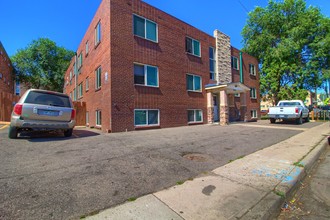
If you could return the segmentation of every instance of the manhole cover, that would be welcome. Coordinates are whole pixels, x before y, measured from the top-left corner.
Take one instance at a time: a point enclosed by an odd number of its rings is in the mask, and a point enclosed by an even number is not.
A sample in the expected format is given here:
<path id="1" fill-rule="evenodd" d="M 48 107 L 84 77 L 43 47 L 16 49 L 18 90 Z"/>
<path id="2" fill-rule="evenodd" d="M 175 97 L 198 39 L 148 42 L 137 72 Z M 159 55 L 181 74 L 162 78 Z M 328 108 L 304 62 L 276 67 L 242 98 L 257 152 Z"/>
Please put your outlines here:
<path id="1" fill-rule="evenodd" d="M 185 154 L 184 153 L 183 158 L 190 160 L 199 162 L 203 162 L 207 161 L 208 158 L 207 155 L 205 155 L 197 153 L 187 153 L 189 154 Z"/>

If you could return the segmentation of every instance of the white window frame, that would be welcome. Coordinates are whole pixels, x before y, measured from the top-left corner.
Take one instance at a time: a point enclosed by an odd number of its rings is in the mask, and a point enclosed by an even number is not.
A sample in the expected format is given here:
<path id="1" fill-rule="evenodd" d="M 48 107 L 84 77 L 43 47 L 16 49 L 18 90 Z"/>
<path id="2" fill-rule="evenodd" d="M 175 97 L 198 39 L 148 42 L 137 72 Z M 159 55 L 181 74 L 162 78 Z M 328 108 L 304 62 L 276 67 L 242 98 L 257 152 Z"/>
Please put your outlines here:
<path id="1" fill-rule="evenodd" d="M 80 54 L 78 56 L 78 62 L 77 66 L 78 70 L 82 67 L 83 58 L 82 53 L 81 51 Z"/>
<path id="2" fill-rule="evenodd" d="M 233 69 L 238 70 L 239 70 L 239 64 L 238 57 L 232 56 L 231 57 L 231 65 Z M 234 60 L 236 60 L 236 62 L 237 68 L 235 68 L 234 64 Z"/>
<path id="3" fill-rule="evenodd" d="M 102 111 L 98 109 L 98 110 L 95 111 L 96 116 L 95 121 L 96 126 L 101 127 L 102 125 Z"/>
<path id="4" fill-rule="evenodd" d="M 251 118 L 253 119 L 258 118 L 258 114 L 256 109 L 252 109 L 251 112 Z"/>
<path id="5" fill-rule="evenodd" d="M 143 66 L 144 68 L 144 84 L 136 84 L 134 81 L 134 85 L 137 85 L 150 87 L 154 87 L 158 88 L 159 86 L 159 68 L 156 66 L 149 65 L 145 64 L 138 63 L 134 63 L 134 65 Z M 148 85 L 147 82 L 147 73 L 148 75 L 147 69 L 148 65 L 150 67 L 156 68 L 157 70 L 157 84 L 156 86 L 152 85 Z M 134 72 L 134 76 L 135 78 L 135 74 Z"/>
<path id="6" fill-rule="evenodd" d="M 158 24 L 155 22 L 144 17 L 140 16 L 136 14 L 133 14 L 133 35 L 147 40 L 153 42 L 158 43 Z M 144 29 L 145 27 L 144 31 L 145 35 L 144 37 L 139 35 L 136 35 L 134 32 L 134 16 L 138 17 L 142 19 L 144 19 L 145 23 L 144 21 Z M 151 39 L 147 38 L 147 24 L 146 20 L 147 21 L 151 23 L 154 23 L 156 26 L 156 41 L 155 41 Z"/>
<path id="7" fill-rule="evenodd" d="M 95 27 L 94 36 L 94 45 L 97 46 L 101 41 L 101 21 L 99 21 Z"/>
<path id="8" fill-rule="evenodd" d="M 250 88 L 250 98 L 253 99 L 257 99 L 257 93 L 256 88 Z"/>
<path id="9" fill-rule="evenodd" d="M 83 97 L 83 83 L 81 82 L 78 86 L 78 99 L 82 97 Z"/>
<path id="10" fill-rule="evenodd" d="M 95 71 L 95 88 L 96 90 L 101 88 L 102 82 L 102 70 L 100 65 Z"/>
<path id="11" fill-rule="evenodd" d="M 189 121 L 189 116 L 188 119 L 188 123 L 202 123 L 203 121 L 203 113 L 202 109 L 188 109 L 187 112 L 187 117 L 188 115 L 189 110 L 190 111 L 194 111 L 194 121 Z M 197 121 L 196 119 L 197 113 L 196 115 L 196 111 L 200 111 L 201 113 L 201 121 Z"/>
<path id="12" fill-rule="evenodd" d="M 194 74 L 187 73 L 186 76 L 187 78 L 188 75 L 193 76 L 193 86 L 195 89 L 195 77 L 199 77 L 200 79 L 200 90 L 194 90 L 196 89 L 191 90 L 187 88 L 187 91 L 194 92 L 202 92 L 202 77 L 198 75 Z"/>
<path id="13" fill-rule="evenodd" d="M 201 43 L 200 41 L 190 37 L 186 36 L 185 40 L 185 44 L 188 42 L 186 40 L 187 38 L 192 40 L 192 46 L 191 44 L 192 48 L 192 53 L 188 52 L 187 50 L 187 46 L 185 45 L 186 53 L 190 54 L 197 57 L 201 57 Z M 195 54 L 194 47 L 194 41 L 199 43 L 199 53 L 200 53 L 199 55 Z"/>
<path id="14" fill-rule="evenodd" d="M 256 69 L 254 64 L 249 64 L 249 71 L 250 75 L 256 76 Z"/>
<path id="15" fill-rule="evenodd" d="M 137 127 L 146 127 L 159 126 L 160 124 L 160 110 L 158 109 L 134 109 L 134 126 Z M 146 124 L 140 125 L 136 125 L 135 118 L 136 111 L 146 111 Z M 158 120 L 157 118 L 158 123 L 156 124 L 148 124 L 148 111 L 158 111 Z"/>
<path id="16" fill-rule="evenodd" d="M 209 47 L 209 51 L 211 48 L 213 51 L 213 60 L 210 56 L 209 58 L 210 66 L 210 79 L 212 80 L 216 80 L 215 77 L 216 79 L 215 73 L 216 75 L 216 65 L 215 54 L 216 56 L 215 52 L 215 48 L 213 47 Z M 211 63 L 213 63 L 214 69 L 215 70 L 211 70 Z M 214 77 L 211 77 L 211 73 L 212 75 Z"/>

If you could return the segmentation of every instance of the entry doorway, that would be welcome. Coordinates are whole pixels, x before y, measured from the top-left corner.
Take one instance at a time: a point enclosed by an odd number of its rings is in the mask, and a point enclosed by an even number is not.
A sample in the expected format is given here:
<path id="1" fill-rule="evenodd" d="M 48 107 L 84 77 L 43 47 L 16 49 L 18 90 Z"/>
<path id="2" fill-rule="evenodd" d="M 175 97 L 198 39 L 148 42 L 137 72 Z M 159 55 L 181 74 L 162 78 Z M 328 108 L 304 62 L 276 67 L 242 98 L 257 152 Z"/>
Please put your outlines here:
<path id="1" fill-rule="evenodd" d="M 219 122 L 219 104 L 217 95 L 213 95 L 213 116 L 214 122 Z"/>

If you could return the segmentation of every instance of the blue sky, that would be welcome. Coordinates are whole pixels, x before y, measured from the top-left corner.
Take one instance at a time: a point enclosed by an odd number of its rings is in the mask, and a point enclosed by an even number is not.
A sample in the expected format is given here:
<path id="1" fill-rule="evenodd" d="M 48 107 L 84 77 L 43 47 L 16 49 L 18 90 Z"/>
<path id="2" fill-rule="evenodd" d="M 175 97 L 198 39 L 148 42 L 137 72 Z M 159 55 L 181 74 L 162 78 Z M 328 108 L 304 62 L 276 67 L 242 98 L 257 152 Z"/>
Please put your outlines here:
<path id="1" fill-rule="evenodd" d="M 47 37 L 54 41 L 59 45 L 71 50 L 75 51 L 84 35 L 101 1 L 102 0 L 0 0 L 0 6 L 1 10 L 0 17 L 1 24 L 0 39 L 10 57 L 14 55 L 18 49 L 23 49 L 35 39 L 42 37 Z M 165 1 L 157 0 L 146 0 L 144 1 L 170 14 L 211 35 L 216 28 L 231 37 L 231 42 L 234 47 L 241 48 L 241 43 L 242 39 L 240 33 L 246 22 L 247 16 L 247 11 L 251 11 L 257 6 L 266 7 L 268 0 L 206 0 L 202 1 L 194 0 L 169 0 Z M 323 14 L 330 17 L 330 0 L 307 0 L 307 6 L 312 5 L 320 8 Z"/>

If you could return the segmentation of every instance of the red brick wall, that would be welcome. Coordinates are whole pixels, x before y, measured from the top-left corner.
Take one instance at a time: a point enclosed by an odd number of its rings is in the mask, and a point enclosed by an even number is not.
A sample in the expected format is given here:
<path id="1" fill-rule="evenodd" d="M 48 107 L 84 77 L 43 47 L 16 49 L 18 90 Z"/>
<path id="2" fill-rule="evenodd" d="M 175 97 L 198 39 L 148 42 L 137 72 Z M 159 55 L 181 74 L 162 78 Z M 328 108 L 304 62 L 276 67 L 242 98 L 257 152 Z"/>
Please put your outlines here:
<path id="1" fill-rule="evenodd" d="M 14 91 L 15 85 L 15 83 L 13 77 L 13 69 L 12 64 L 3 46 L 0 41 L 0 92 L 5 92 L 13 94 L 15 94 L 15 89 Z"/>
<path id="2" fill-rule="evenodd" d="M 249 119 L 250 121 L 251 117 L 250 111 L 253 110 L 257 110 L 257 115 L 260 120 L 260 87 L 259 80 L 258 63 L 257 59 L 249 55 L 250 54 L 243 53 L 242 57 L 243 63 L 243 75 L 244 83 L 247 87 L 252 88 L 256 88 L 257 94 L 257 98 L 253 100 L 250 96 L 250 93 L 247 93 L 247 111 L 248 121 Z M 233 82 L 240 82 L 240 71 L 232 68 L 232 76 Z M 238 63 L 240 62 L 239 55 L 240 51 L 232 46 L 231 50 L 232 56 L 234 56 L 238 58 Z M 256 72 L 256 76 L 251 75 L 249 72 L 249 64 L 253 64 L 255 66 Z M 240 106 L 240 98 L 235 98 L 235 102 L 237 107 L 239 108 Z"/>
<path id="3" fill-rule="evenodd" d="M 134 109 L 160 109 L 160 128 L 187 125 L 187 109 L 202 109 L 204 122 L 207 123 L 206 95 L 204 88 L 202 93 L 187 92 L 186 87 L 186 74 L 189 73 L 201 76 L 203 88 L 205 84 L 209 84 L 209 56 L 208 54 L 209 46 L 215 46 L 215 42 L 214 38 L 183 22 L 145 3 L 138 0 L 123 1 L 119 0 L 111 1 L 111 26 L 112 84 L 112 105 L 117 107 L 113 108 L 112 117 L 112 131 L 134 130 Z M 150 65 L 157 66 L 159 71 L 159 88 L 153 88 L 134 85 L 133 64 L 135 62 Z M 158 44 L 133 35 L 133 13 L 158 23 Z M 201 45 L 201 58 L 186 54 L 185 49 L 185 37 L 188 36 L 200 41 Z"/>
<path id="4" fill-rule="evenodd" d="M 101 110 L 102 114 L 102 126 L 99 128 L 106 132 L 106 131 L 110 130 L 110 113 L 111 115 L 110 82 L 111 73 L 110 64 L 110 0 L 103 0 L 99 7 L 84 36 L 77 50 L 77 60 L 80 53 L 82 53 L 83 59 L 82 65 L 78 72 L 77 81 L 77 90 L 79 84 L 83 83 L 83 96 L 79 98 L 77 97 L 77 101 L 81 101 L 86 102 L 86 110 L 89 114 L 89 126 L 96 127 L 96 110 Z M 71 70 L 74 74 L 74 69 L 73 65 L 75 61 L 75 57 L 73 57 L 70 65 L 65 74 L 65 80 L 64 93 L 69 94 L 74 91 L 75 83 L 75 76 L 72 80 L 72 85 L 68 82 L 70 81 L 69 76 Z M 99 21 L 101 25 L 101 40 L 99 44 L 95 46 L 94 40 L 95 28 Z M 95 79 L 95 70 L 101 65 L 101 88 L 96 90 Z M 88 76 L 89 88 L 86 92 L 86 80 Z M 88 54 L 86 54 L 86 44 L 87 40 L 89 47 Z M 107 80 L 104 80 L 107 72 Z"/>

